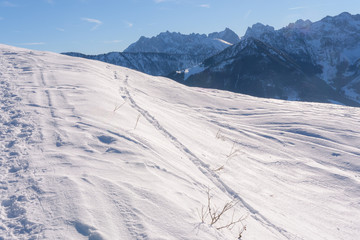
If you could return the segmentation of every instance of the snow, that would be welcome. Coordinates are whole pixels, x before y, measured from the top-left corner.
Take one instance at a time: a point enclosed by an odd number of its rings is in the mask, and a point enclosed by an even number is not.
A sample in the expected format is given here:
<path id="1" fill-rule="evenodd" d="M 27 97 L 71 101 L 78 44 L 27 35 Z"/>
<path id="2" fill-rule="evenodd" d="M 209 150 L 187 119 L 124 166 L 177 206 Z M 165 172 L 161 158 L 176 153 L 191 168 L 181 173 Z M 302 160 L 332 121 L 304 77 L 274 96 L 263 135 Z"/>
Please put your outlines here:
<path id="1" fill-rule="evenodd" d="M 185 81 L 191 76 L 200 72 L 204 71 L 205 69 L 202 65 L 198 65 L 196 66 L 195 66 L 191 68 L 184 70 L 185 75 L 184 77 L 184 81 Z"/>
<path id="2" fill-rule="evenodd" d="M 355 64 L 358 59 L 359 59 L 360 53 L 360 45 L 350 49 L 344 49 L 341 56 L 341 60 L 349 62 L 350 65 Z"/>
<path id="3" fill-rule="evenodd" d="M 234 45 L 224 40 L 220 39 L 214 39 L 216 40 L 227 45 L 231 46 Z"/>
<path id="4" fill-rule="evenodd" d="M 248 29 L 243 39 L 254 37 L 268 44 L 273 47 L 285 52 L 301 61 L 309 61 L 308 63 L 321 66 L 322 70 L 318 77 L 325 81 L 328 85 L 335 89 L 337 86 L 342 85 L 341 79 L 350 78 L 349 82 L 358 77 L 358 73 L 356 73 L 356 64 L 359 60 L 360 52 L 360 40 L 358 32 L 360 31 L 360 14 L 354 15 L 345 12 L 333 17 L 327 17 L 315 22 L 300 20 L 290 24 L 286 27 L 276 30 L 272 27 L 257 23 Z M 359 94 L 353 91 L 345 91 L 346 97 L 350 99 L 359 98 Z"/>
<path id="5" fill-rule="evenodd" d="M 322 68 L 322 72 L 323 73 L 319 74 L 321 79 L 322 79 L 326 82 L 331 86 L 333 86 L 333 80 L 336 76 L 337 74 L 337 70 L 336 66 L 333 65 L 328 62 L 329 61 L 324 60 L 319 62 L 321 64 Z"/>
<path id="6" fill-rule="evenodd" d="M 210 188 L 214 203 L 220 208 L 233 199 L 239 203 L 234 208 L 236 215 L 247 217 L 243 222 L 246 227 L 241 239 L 356 239 L 360 232 L 358 221 L 360 214 L 360 109 L 329 104 L 292 102 L 258 98 L 222 91 L 187 87 L 165 78 L 151 76 L 128 69 L 99 62 L 44 52 L 40 52 L 0 45 L 0 102 L 0 140 L 0 239 L 237 239 L 239 228 L 217 230 L 206 222 L 202 224 L 198 213 L 207 203 L 207 192 Z M 222 224 L 230 220 L 232 213 L 223 220 Z"/>
<path id="7" fill-rule="evenodd" d="M 143 52 L 160 53 L 177 54 L 200 55 L 205 55 L 209 57 L 223 50 L 229 46 L 229 41 L 226 40 L 230 37 L 236 44 L 238 36 L 233 32 L 229 29 L 226 30 L 219 33 L 215 32 L 208 35 L 204 34 L 195 34 L 193 33 L 188 35 L 175 32 L 163 32 L 156 36 L 150 38 L 142 37 L 136 42 L 130 45 L 124 52 Z"/>
<path id="8" fill-rule="evenodd" d="M 360 82 L 360 77 L 357 77 L 349 83 L 344 87 L 342 89 L 347 96 L 351 99 L 355 101 L 360 102 L 360 99 L 359 94 L 355 89 L 354 85 L 359 84 Z"/>

